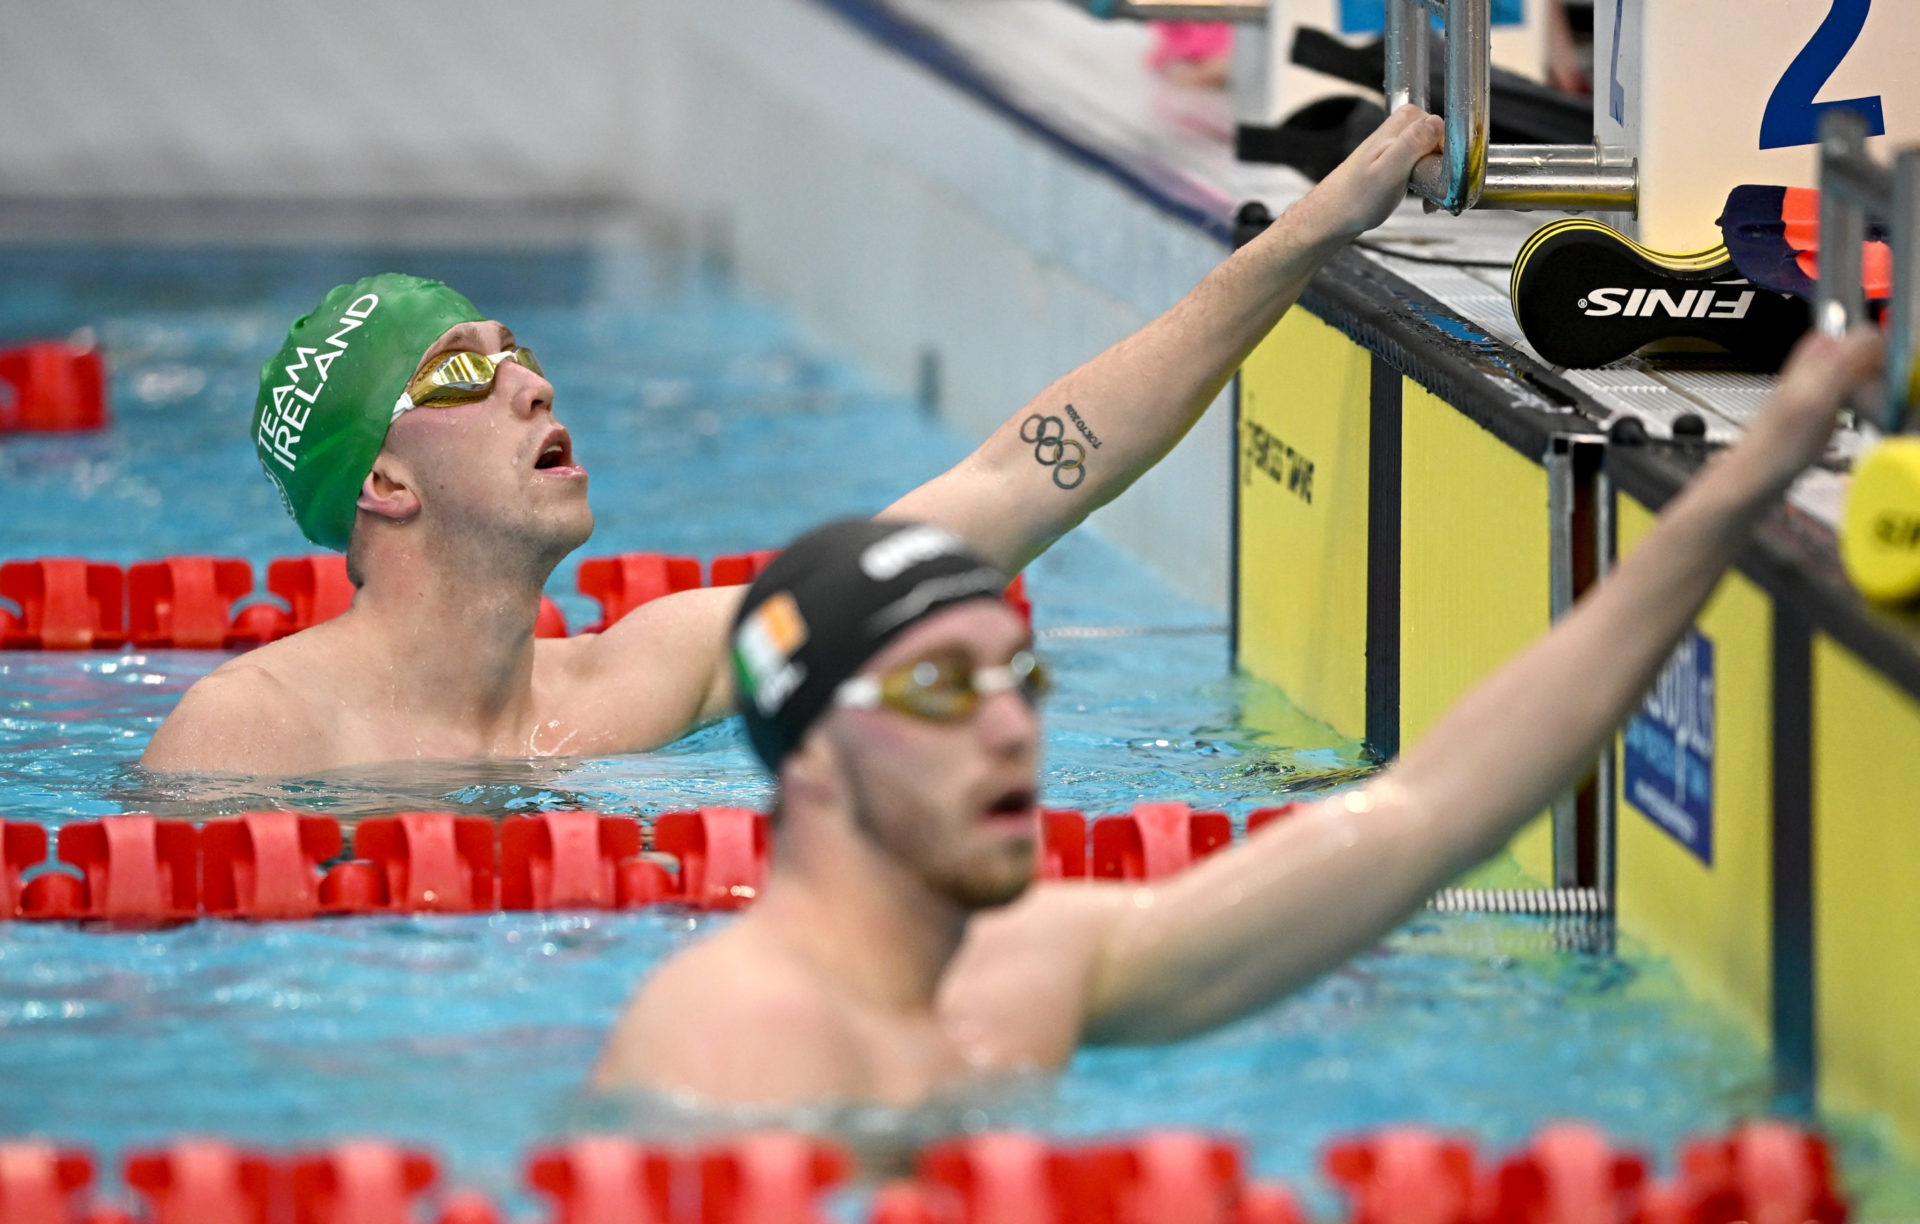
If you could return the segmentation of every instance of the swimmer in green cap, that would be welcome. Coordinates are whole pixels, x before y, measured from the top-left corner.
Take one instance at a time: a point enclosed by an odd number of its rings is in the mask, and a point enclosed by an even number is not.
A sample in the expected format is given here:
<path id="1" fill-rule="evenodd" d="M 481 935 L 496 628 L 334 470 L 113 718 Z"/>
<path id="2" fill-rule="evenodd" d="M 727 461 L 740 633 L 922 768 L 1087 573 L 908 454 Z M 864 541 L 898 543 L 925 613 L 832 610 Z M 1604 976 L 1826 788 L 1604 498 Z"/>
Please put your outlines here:
<path id="1" fill-rule="evenodd" d="M 1582 772 L 1641 697 L 1755 526 L 1824 450 L 1840 406 L 1879 377 L 1883 344 L 1871 326 L 1841 340 L 1808 337 L 1742 441 L 1713 460 L 1667 508 L 1655 530 L 1559 624 L 1461 700 L 1409 751 L 1365 786 L 1307 805 L 1176 876 L 1149 884 L 1078 880 L 1029 887 L 1036 855 L 1038 719 L 1045 678 L 1024 623 L 997 598 L 998 570 L 944 530 L 911 524 L 842 521 L 802 536 L 748 588 L 734 632 L 742 715 L 755 749 L 779 780 L 771 874 L 751 910 L 679 954 L 644 982 L 608 1043 L 595 1079 L 601 1088 L 662 1091 L 715 1105 L 915 1104 L 983 1075 L 1059 1070 L 1080 1045 L 1181 1041 L 1269 1004 L 1380 940 L 1452 878 L 1495 852 Z"/>
<path id="2" fill-rule="evenodd" d="M 737 587 L 691 591 L 649 602 L 596 636 L 535 640 L 541 589 L 554 567 L 590 535 L 587 476 L 555 414 L 552 386 L 513 334 L 445 285 L 388 273 L 333 290 L 264 367 L 252 427 L 258 456 L 308 539 L 345 552 L 358 594 L 342 616 L 228 662 L 191 688 L 150 742 L 142 761 L 155 769 L 289 775 L 386 760 L 610 754 L 655 747 L 732 710 L 734 678 L 726 653 L 727 629 L 742 595 Z M 1016 572 L 1058 537 L 1126 488 L 1182 438 L 1328 257 L 1386 218 L 1405 197 L 1410 168 L 1440 144 L 1439 120 L 1406 107 L 1259 238 L 1235 253 L 1162 317 L 1057 382 L 993 433 L 967 460 L 904 497 L 884 514 L 942 525 L 1003 572 Z M 1035 448 L 1034 419 L 1060 421 L 1069 410 L 1094 447 Z"/>

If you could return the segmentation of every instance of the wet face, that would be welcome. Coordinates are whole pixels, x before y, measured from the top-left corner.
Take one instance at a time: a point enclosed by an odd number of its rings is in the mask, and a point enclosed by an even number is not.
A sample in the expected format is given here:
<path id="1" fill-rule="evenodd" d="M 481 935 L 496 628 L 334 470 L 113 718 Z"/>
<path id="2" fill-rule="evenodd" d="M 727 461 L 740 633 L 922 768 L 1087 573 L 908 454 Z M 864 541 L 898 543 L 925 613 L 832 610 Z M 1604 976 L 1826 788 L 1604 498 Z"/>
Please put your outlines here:
<path id="1" fill-rule="evenodd" d="M 438 539 L 472 541 L 485 548 L 521 551 L 548 568 L 586 540 L 594 524 L 587 500 L 587 472 L 574 458 L 570 435 L 553 416 L 553 386 L 541 375 L 510 359 L 500 363 L 487 397 L 473 403 L 419 408 L 404 413 L 391 425 L 382 455 L 397 458 L 420 501 L 420 518 Z M 446 332 L 423 356 L 415 377 L 451 353 L 468 352 L 490 355 L 512 348 L 516 342 L 510 330 L 496 321 L 460 324 Z"/>
<path id="2" fill-rule="evenodd" d="M 832 741 L 861 830 L 880 848 L 917 872 L 933 889 L 972 909 L 1001 905 L 1018 897 L 1032 879 L 1037 832 L 1036 779 L 1039 728 L 1036 714 L 1017 690 L 985 695 L 969 715 L 951 722 L 936 722 L 886 708 L 833 710 L 817 726 Z M 966 671 L 1004 665 L 1031 640 L 1021 619 L 998 600 L 981 599 L 948 609 L 911 628 L 860 671 L 873 675 L 920 661 L 963 661 Z"/>

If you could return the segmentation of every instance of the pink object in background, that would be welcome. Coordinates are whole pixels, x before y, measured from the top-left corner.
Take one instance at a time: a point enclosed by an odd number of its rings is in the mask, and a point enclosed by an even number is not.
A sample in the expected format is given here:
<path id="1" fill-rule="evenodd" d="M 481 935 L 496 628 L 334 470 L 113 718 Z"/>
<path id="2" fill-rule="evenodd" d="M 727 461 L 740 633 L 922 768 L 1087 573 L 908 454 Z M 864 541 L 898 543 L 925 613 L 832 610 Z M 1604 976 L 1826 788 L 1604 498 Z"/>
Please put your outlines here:
<path id="1" fill-rule="evenodd" d="M 1180 22 L 1153 22 L 1152 26 L 1156 35 L 1156 43 L 1149 57 L 1150 66 L 1160 70 L 1173 63 L 1207 63 L 1226 59 L 1232 51 L 1232 26 L 1226 23 Z"/>

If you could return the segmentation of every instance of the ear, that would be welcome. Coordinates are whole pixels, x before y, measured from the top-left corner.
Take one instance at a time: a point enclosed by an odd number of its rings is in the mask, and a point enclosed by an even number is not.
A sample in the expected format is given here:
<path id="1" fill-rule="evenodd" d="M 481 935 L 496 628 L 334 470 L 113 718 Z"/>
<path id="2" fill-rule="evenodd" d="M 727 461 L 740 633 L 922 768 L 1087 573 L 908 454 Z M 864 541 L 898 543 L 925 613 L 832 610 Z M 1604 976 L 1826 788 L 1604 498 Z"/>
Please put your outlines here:
<path id="1" fill-rule="evenodd" d="M 839 806 L 845 793 L 845 781 L 837 746 L 817 722 L 781 763 L 779 779 L 781 790 L 791 806 L 809 808 Z"/>
<path id="2" fill-rule="evenodd" d="M 384 449 L 376 458 L 373 467 L 363 483 L 357 502 L 357 508 L 396 523 L 406 522 L 419 514 L 421 508 L 419 496 L 411 486 L 411 478 L 404 465 Z"/>

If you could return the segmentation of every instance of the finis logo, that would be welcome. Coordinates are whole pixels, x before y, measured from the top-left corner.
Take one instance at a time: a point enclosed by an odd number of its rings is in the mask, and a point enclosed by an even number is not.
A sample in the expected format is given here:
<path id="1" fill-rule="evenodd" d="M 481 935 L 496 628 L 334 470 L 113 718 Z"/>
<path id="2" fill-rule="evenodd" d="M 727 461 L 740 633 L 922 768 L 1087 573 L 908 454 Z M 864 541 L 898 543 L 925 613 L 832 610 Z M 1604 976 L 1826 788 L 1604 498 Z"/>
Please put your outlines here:
<path id="1" fill-rule="evenodd" d="M 1586 317 L 1650 317 L 1744 319 L 1757 295 L 1754 290 L 1731 290 L 1724 293 L 1712 288 L 1688 290 L 1677 293 L 1662 289 L 1601 288 L 1593 290 L 1577 304 Z"/>

